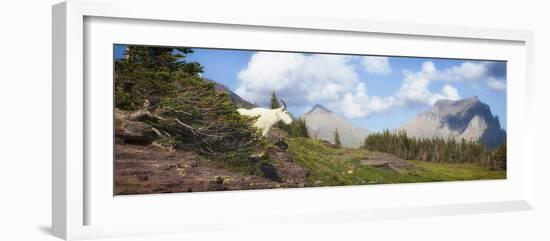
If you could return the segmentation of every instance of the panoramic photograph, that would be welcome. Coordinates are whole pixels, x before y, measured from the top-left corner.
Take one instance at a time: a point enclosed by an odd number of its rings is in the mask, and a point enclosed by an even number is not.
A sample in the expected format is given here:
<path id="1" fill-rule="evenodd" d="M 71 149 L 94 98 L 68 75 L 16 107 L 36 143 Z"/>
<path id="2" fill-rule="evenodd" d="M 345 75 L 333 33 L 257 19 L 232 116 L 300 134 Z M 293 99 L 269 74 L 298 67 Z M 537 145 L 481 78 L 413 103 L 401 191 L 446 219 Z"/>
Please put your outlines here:
<path id="1" fill-rule="evenodd" d="M 114 195 L 169 193 L 386 184 L 478 180 L 506 179 L 506 108 L 507 66 L 505 61 L 315 53 L 287 52 L 114 44 L 113 48 L 114 82 Z"/>

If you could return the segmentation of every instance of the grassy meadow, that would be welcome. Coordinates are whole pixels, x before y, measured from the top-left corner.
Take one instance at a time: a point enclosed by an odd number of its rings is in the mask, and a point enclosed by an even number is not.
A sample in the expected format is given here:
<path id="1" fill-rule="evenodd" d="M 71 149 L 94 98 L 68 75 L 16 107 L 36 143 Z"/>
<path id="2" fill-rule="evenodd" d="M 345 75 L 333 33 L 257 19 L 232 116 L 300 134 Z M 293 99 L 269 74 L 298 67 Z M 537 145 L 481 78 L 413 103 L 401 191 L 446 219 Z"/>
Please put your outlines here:
<path id="1" fill-rule="evenodd" d="M 310 173 L 307 180 L 314 186 L 337 186 L 344 185 L 377 184 L 404 183 L 427 182 L 471 180 L 506 179 L 506 170 L 496 170 L 472 164 L 462 164 L 440 163 L 411 160 L 407 161 L 410 166 L 398 168 L 382 168 L 365 165 L 362 164 L 362 160 L 375 157 L 377 153 L 364 149 L 333 148 L 321 141 L 307 138 L 292 138 L 288 140 L 289 146 L 289 151 L 297 163 L 305 167 Z"/>

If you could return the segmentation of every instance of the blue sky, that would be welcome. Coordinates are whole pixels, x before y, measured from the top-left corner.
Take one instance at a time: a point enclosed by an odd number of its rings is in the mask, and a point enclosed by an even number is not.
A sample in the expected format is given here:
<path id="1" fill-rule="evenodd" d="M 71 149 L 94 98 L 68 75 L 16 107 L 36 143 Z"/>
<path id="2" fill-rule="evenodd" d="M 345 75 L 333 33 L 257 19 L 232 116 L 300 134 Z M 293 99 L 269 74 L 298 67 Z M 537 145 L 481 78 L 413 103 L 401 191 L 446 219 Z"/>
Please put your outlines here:
<path id="1" fill-rule="evenodd" d="M 260 105 L 267 105 L 272 91 L 276 92 L 279 97 L 285 100 L 294 116 L 298 117 L 316 104 L 321 104 L 357 125 L 372 131 L 397 128 L 427 109 L 438 99 L 460 99 L 478 96 L 480 100 L 490 106 L 493 115 L 498 115 L 502 128 L 506 127 L 506 62 L 424 58 L 318 54 L 263 52 L 243 50 L 230 50 L 193 48 L 194 53 L 188 55 L 185 61 L 195 61 L 204 66 L 203 76 L 223 84 L 250 102 Z M 115 58 L 121 58 L 124 53 L 125 45 L 115 45 Z"/>

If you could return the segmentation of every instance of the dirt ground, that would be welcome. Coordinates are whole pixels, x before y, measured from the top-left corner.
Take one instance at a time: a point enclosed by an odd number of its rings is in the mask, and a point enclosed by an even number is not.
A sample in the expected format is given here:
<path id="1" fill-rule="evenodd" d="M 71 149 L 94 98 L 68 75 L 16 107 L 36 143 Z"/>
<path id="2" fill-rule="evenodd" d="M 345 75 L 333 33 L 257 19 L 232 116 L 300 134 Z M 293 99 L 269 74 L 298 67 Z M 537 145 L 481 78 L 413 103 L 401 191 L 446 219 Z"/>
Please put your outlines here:
<path id="1" fill-rule="evenodd" d="M 270 171 L 275 173 L 276 178 L 269 178 L 253 175 L 246 175 L 217 167 L 210 161 L 190 151 L 172 151 L 149 145 L 115 144 L 115 184 L 114 189 L 115 195 L 162 193 L 193 192 L 235 190 L 266 189 L 284 187 L 302 187 L 307 185 L 307 172 L 300 166 L 294 163 L 285 151 L 275 151 L 270 154 L 278 156 L 277 161 L 273 163 Z"/>

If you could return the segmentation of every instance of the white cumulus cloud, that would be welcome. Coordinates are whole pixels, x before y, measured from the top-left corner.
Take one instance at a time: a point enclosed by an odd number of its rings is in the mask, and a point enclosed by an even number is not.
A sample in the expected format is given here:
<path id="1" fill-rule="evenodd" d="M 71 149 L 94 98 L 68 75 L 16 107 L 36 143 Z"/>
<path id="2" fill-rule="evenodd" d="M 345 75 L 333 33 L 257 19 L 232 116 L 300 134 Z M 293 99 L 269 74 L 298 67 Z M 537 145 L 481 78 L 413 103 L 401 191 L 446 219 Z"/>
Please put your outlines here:
<path id="1" fill-rule="evenodd" d="M 416 72 L 404 71 L 405 78 L 397 93 L 398 98 L 400 103 L 405 104 L 411 103 L 414 104 L 421 104 L 430 105 L 434 104 L 437 100 L 444 99 L 456 100 L 461 98 L 458 92 L 454 87 L 447 84 L 442 88 L 441 92 L 433 92 L 429 90 L 429 85 L 434 78 L 439 75 L 439 72 L 433 63 L 433 62 L 428 61 L 423 63 L 420 71 Z"/>
<path id="2" fill-rule="evenodd" d="M 498 78 L 503 78 L 500 76 L 495 76 L 496 74 L 494 69 L 496 64 L 493 62 L 482 61 L 484 62 L 476 62 L 466 61 L 460 65 L 439 71 L 432 62 L 425 62 L 432 65 L 430 70 L 426 72 L 426 77 L 432 80 L 439 80 L 451 82 L 455 81 L 462 82 L 481 82 L 487 84 L 487 87 L 496 91 L 503 91 L 506 89 L 506 85 L 505 81 Z"/>
<path id="3" fill-rule="evenodd" d="M 392 72 L 391 67 L 389 61 L 387 57 L 369 56 L 363 56 L 365 57 L 361 57 L 360 63 L 364 68 L 367 73 L 377 74 L 384 75 L 390 74 Z"/>
<path id="4" fill-rule="evenodd" d="M 340 113 L 347 117 L 352 118 L 358 118 L 367 116 L 373 114 L 387 112 L 397 105 L 396 99 L 392 96 L 387 97 L 371 96 L 368 95 L 367 88 L 364 83 L 357 83 L 355 91 L 349 92 L 343 94 L 341 99 L 337 101 L 327 104 L 327 107 L 334 110 L 339 110 Z"/>
<path id="5" fill-rule="evenodd" d="M 493 90 L 498 91 L 505 91 L 506 89 L 506 83 L 505 83 L 494 78 L 489 78 L 487 84 L 488 82 L 488 87 Z"/>
<path id="6" fill-rule="evenodd" d="M 386 57 L 357 57 L 338 55 L 287 53 L 265 52 L 258 52 L 253 54 L 246 67 L 238 73 L 238 83 L 235 92 L 242 97 L 251 102 L 264 106 L 269 105 L 271 93 L 275 91 L 278 97 L 286 101 L 288 105 L 301 107 L 312 106 L 316 104 L 323 104 L 332 110 L 349 118 L 359 118 L 390 111 L 397 107 L 405 105 L 431 105 L 441 99 L 457 100 L 461 98 L 458 90 L 451 85 L 454 81 L 485 81 L 490 89 L 502 91 L 506 88 L 505 82 L 499 79 L 491 77 L 490 65 L 483 63 L 465 62 L 460 65 L 439 70 L 432 61 L 423 62 L 421 70 L 414 72 L 404 70 L 404 77 L 399 88 L 391 96 L 377 96 L 369 94 L 368 86 L 365 82 L 360 80 L 358 71 L 364 70 L 373 73 L 384 74 L 392 70 Z M 447 83 L 438 91 L 430 90 L 429 85 L 435 81 L 446 81 Z"/>
<path id="7" fill-rule="evenodd" d="M 248 100 L 263 105 L 267 105 L 272 91 L 275 91 L 279 97 L 285 100 L 288 104 L 300 106 L 312 103 L 321 103 L 332 102 L 340 100 L 343 94 L 356 91 L 356 85 L 360 82 L 353 66 L 350 62 L 352 57 L 337 55 L 324 55 L 320 54 L 308 55 L 296 53 L 286 53 L 258 52 L 252 56 L 247 66 L 239 72 L 238 76 L 239 82 L 235 93 Z"/>
<path id="8" fill-rule="evenodd" d="M 392 108 L 395 101 L 393 97 L 385 97 L 369 96 L 365 83 L 361 82 L 356 71 L 356 65 L 352 63 L 354 57 L 339 55 L 333 55 L 315 54 L 309 55 L 293 53 L 256 52 L 251 58 L 247 66 L 238 73 L 239 82 L 235 92 L 249 101 L 262 105 L 268 105 L 270 96 L 273 91 L 290 105 L 297 106 L 307 106 L 321 103 L 347 117 L 363 117 L 373 113 L 386 111 Z"/>

